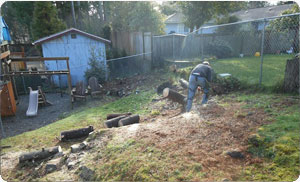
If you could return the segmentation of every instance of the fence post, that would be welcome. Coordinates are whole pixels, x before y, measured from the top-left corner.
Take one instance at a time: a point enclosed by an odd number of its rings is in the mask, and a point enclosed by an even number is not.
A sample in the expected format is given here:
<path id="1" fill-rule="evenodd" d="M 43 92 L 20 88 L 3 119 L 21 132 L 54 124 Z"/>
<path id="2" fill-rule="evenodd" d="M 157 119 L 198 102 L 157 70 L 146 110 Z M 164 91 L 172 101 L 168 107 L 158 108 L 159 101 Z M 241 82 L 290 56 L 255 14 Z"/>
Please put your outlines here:
<path id="1" fill-rule="evenodd" d="M 151 39 L 151 71 L 154 67 L 153 58 L 154 55 L 153 50 L 153 35 L 151 31 L 150 35 Z"/>
<path id="2" fill-rule="evenodd" d="M 264 39 L 265 33 L 266 19 L 264 19 L 263 26 L 262 34 L 261 45 L 261 60 L 260 71 L 259 86 L 261 86 L 262 82 L 262 78 L 263 66 L 263 62 L 264 46 Z"/>
<path id="3" fill-rule="evenodd" d="M 203 42 L 204 37 L 203 34 L 203 30 L 201 27 L 201 59 L 203 62 L 203 44 L 204 40 Z"/>
<path id="4" fill-rule="evenodd" d="M 172 47 L 173 61 L 175 62 L 174 47 L 174 32 L 172 35 Z"/>

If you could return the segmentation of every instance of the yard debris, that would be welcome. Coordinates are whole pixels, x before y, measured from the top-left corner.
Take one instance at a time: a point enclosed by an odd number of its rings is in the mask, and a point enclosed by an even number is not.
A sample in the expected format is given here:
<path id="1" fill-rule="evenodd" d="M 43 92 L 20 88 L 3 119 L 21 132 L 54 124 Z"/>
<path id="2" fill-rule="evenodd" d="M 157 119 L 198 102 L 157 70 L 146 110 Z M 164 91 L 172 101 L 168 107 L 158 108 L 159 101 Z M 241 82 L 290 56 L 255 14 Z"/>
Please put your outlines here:
<path id="1" fill-rule="evenodd" d="M 92 181 L 94 179 L 95 173 L 94 171 L 89 168 L 85 166 L 80 166 L 76 172 L 78 173 L 80 178 L 85 181 Z"/>
<path id="2" fill-rule="evenodd" d="M 51 173 L 52 172 L 58 169 L 59 167 L 60 161 L 61 163 L 61 158 L 56 158 L 58 159 L 53 159 L 47 162 L 45 166 L 45 174 Z"/>
<path id="3" fill-rule="evenodd" d="M 55 155 L 57 153 L 62 151 L 61 147 L 60 146 L 56 146 L 54 147 L 48 148 L 44 149 L 44 148 L 38 151 L 30 152 L 21 154 L 19 158 L 19 163 L 23 163 L 27 161 L 33 161 L 33 162 L 38 160 L 42 160 L 50 157 Z"/>
<path id="4" fill-rule="evenodd" d="M 86 148 L 88 144 L 85 140 L 84 142 L 83 142 L 79 144 L 75 144 L 71 146 L 71 153 L 76 153 Z"/>
<path id="5" fill-rule="evenodd" d="M 131 115 L 133 116 L 129 116 L 122 119 L 118 122 L 118 126 L 124 126 L 136 123 L 139 123 L 140 118 L 139 115 Z"/>
<path id="6" fill-rule="evenodd" d="M 158 95 L 162 94 L 164 89 L 167 88 L 174 88 L 174 86 L 168 81 L 166 82 L 165 82 L 158 86 L 157 90 L 157 94 L 160 94 Z"/>
<path id="7" fill-rule="evenodd" d="M 90 132 L 94 131 L 93 126 L 90 126 L 86 128 L 81 128 L 76 130 L 72 130 L 66 131 L 61 132 L 61 136 L 60 140 L 63 141 L 67 141 L 72 139 L 76 139 L 84 137 L 87 137 L 88 136 Z"/>
<path id="8" fill-rule="evenodd" d="M 243 159 L 245 157 L 239 149 L 234 149 L 236 150 L 226 151 L 226 154 L 233 158 Z"/>

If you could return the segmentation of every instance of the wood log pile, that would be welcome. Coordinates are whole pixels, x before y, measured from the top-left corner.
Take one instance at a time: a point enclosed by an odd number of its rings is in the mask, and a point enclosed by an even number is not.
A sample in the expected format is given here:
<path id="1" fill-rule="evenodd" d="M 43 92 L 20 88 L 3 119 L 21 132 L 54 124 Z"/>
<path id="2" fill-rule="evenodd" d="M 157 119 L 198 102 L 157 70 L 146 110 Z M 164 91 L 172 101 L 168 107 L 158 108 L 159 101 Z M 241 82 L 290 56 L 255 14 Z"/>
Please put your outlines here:
<path id="1" fill-rule="evenodd" d="M 104 122 L 105 127 L 109 128 L 116 127 L 124 126 L 136 123 L 139 123 L 140 119 L 139 115 L 131 115 L 131 113 L 119 113 L 115 114 L 108 114 L 107 116 L 107 120 L 108 121 Z"/>
<path id="2" fill-rule="evenodd" d="M 93 126 L 90 126 L 86 128 L 82 128 L 74 130 L 65 131 L 61 132 L 60 140 L 62 141 L 66 141 L 74 139 L 83 138 L 81 137 L 86 137 L 88 136 L 90 132 L 94 131 Z"/>

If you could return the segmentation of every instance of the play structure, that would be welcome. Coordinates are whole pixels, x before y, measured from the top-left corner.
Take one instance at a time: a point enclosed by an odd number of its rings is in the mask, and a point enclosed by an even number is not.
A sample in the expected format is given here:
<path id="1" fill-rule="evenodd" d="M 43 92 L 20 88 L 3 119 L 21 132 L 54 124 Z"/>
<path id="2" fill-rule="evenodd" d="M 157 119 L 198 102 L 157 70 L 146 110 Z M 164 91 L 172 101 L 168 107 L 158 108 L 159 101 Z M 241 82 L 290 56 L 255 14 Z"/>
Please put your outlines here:
<path id="1" fill-rule="evenodd" d="M 9 49 L 9 43 L 4 41 L 1 45 L 1 49 L 0 82 L 1 98 L 2 102 L 1 107 L 1 116 L 11 116 L 15 115 L 17 109 L 15 100 L 18 100 L 18 96 L 15 79 L 16 76 L 37 75 L 67 75 L 68 79 L 68 83 L 69 93 L 71 93 L 71 79 L 69 65 L 69 57 L 24 57 L 24 51 L 22 54 L 16 53 L 11 53 Z M 30 70 L 22 71 L 14 69 L 16 65 L 25 65 L 25 69 L 28 62 L 43 62 L 46 61 L 65 61 L 67 66 L 67 70 L 56 70 L 52 71 L 44 70 Z M 42 106 L 51 105 L 51 103 L 45 99 L 47 98 L 39 85 L 38 90 L 34 91 L 30 90 L 29 99 L 29 105 L 28 109 L 26 113 L 27 116 L 33 116 L 37 115 L 38 105 Z M 20 56 L 13 56 L 18 55 Z"/>
<path id="2" fill-rule="evenodd" d="M 26 113 L 26 116 L 31 117 L 31 116 L 35 116 L 37 115 L 38 107 L 38 98 L 39 92 L 40 91 L 36 90 L 33 91 L 31 87 L 29 87 L 30 91 L 29 98 L 29 104 L 28 109 Z"/>

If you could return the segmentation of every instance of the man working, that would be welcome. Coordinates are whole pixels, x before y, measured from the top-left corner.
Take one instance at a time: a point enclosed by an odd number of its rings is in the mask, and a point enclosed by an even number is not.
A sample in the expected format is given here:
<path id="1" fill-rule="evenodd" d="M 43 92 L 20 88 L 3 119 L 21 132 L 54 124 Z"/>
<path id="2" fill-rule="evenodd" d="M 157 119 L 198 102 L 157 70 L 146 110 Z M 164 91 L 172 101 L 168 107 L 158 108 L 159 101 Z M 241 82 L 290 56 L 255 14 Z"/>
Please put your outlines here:
<path id="1" fill-rule="evenodd" d="M 196 66 L 192 71 L 189 78 L 189 86 L 187 103 L 186 110 L 188 113 L 191 109 L 193 100 L 197 87 L 200 86 L 203 90 L 204 92 L 201 105 L 207 103 L 208 99 L 209 87 L 208 82 L 211 82 L 212 80 L 212 69 L 209 65 L 209 62 L 205 61 L 203 63 Z"/>

